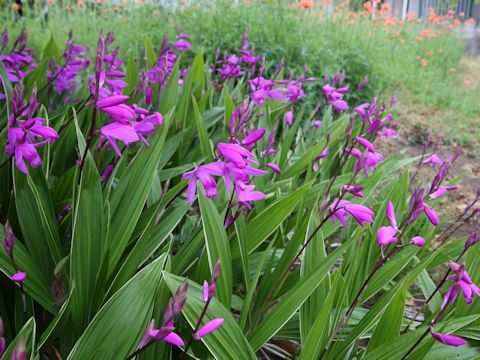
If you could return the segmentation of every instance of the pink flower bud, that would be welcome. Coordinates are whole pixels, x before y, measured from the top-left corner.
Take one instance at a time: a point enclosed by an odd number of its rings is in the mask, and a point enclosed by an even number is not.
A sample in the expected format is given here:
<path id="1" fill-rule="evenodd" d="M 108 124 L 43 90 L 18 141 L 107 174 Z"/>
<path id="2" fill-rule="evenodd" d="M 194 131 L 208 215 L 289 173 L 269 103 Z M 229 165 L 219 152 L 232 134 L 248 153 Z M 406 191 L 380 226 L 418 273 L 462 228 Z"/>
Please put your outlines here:
<path id="1" fill-rule="evenodd" d="M 288 126 L 290 126 L 292 125 L 294 120 L 294 116 L 293 111 L 291 111 L 291 110 L 287 112 L 285 116 L 285 121 Z"/>
<path id="2" fill-rule="evenodd" d="M 204 302 L 207 302 L 209 298 L 209 285 L 207 281 L 205 280 L 203 284 L 203 298 Z"/>
<path id="3" fill-rule="evenodd" d="M 431 207 L 424 203 L 423 205 L 424 207 L 424 209 L 423 209 L 430 222 L 435 226 L 437 226 L 439 223 L 439 219 L 438 215 Z"/>
<path id="4" fill-rule="evenodd" d="M 22 337 L 17 345 L 14 350 L 12 355 L 11 360 L 26 360 L 26 350 L 25 343 L 23 337 Z"/>
<path id="5" fill-rule="evenodd" d="M 445 334 L 437 333 L 431 329 L 430 332 L 433 338 L 438 341 L 446 345 L 453 346 L 460 346 L 468 343 L 467 342 L 467 341 L 459 337 L 454 336 Z"/>
<path id="6" fill-rule="evenodd" d="M 13 232 L 10 224 L 8 220 L 6 221 L 4 228 L 4 238 L 3 240 L 4 246 L 9 257 L 13 256 L 12 255 L 15 240 Z"/>
<path id="7" fill-rule="evenodd" d="M 27 277 L 27 273 L 25 272 L 20 272 L 22 271 L 15 273 L 11 278 L 12 281 L 20 283 L 24 281 Z"/>
<path id="8" fill-rule="evenodd" d="M 96 106 L 98 109 L 117 105 L 122 104 L 129 99 L 129 96 L 125 95 L 112 95 L 114 96 L 107 97 L 98 101 L 97 100 Z"/>
<path id="9" fill-rule="evenodd" d="M 416 246 L 421 247 L 425 245 L 425 240 L 424 238 L 419 236 L 416 236 L 412 238 L 410 242 L 411 244 Z"/>
<path id="10" fill-rule="evenodd" d="M 392 202 L 390 201 L 389 201 L 386 208 L 386 215 L 390 225 L 391 226 L 397 231 L 398 231 L 398 229 L 395 212 L 394 206 Z"/>
<path id="11" fill-rule="evenodd" d="M 281 170 L 279 166 L 273 163 L 268 163 L 268 165 L 266 165 L 276 173 L 279 174 L 281 173 Z"/>
<path id="12" fill-rule="evenodd" d="M 192 336 L 194 340 L 198 340 L 202 337 L 212 332 L 218 328 L 223 324 L 224 320 L 223 318 L 217 318 L 208 322 L 201 328 L 195 333 Z"/>
<path id="13" fill-rule="evenodd" d="M 372 143 L 366 139 L 362 137 L 356 137 L 356 141 L 361 145 L 367 149 L 369 151 L 373 153 L 375 152 L 375 149 Z"/>
<path id="14" fill-rule="evenodd" d="M 263 134 L 264 136 L 266 130 L 263 128 L 255 130 L 246 136 L 245 137 L 242 141 L 242 145 L 249 145 L 253 144 L 263 137 Z"/>

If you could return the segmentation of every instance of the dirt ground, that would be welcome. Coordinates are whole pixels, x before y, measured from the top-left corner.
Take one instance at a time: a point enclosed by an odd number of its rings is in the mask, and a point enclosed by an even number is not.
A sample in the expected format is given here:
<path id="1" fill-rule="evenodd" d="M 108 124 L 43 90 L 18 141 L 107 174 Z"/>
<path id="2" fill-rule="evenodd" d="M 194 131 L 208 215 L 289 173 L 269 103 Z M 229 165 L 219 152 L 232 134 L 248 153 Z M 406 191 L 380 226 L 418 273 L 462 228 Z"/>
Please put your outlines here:
<path id="1" fill-rule="evenodd" d="M 438 153 L 443 160 L 458 146 L 450 140 L 453 136 L 439 122 L 442 115 L 437 111 L 424 106 L 412 106 L 411 99 L 404 99 L 400 97 L 398 107 L 400 128 L 398 138 L 381 142 L 381 151 L 386 155 L 401 151 L 410 156 L 416 156 L 422 153 L 424 139 L 431 135 L 438 147 Z M 441 202 L 441 214 L 449 218 L 461 213 L 465 207 L 476 195 L 480 188 L 480 139 L 474 139 L 467 144 L 464 144 L 461 149 L 461 154 L 452 168 L 450 179 L 459 175 L 463 176 L 456 191 L 450 193 Z M 480 57 L 475 58 L 464 58 L 461 63 L 461 72 L 458 76 L 467 81 L 466 87 L 477 88 L 480 83 Z M 472 126 L 476 127 L 477 133 L 480 128 L 480 118 L 472 119 Z M 469 231 L 477 227 L 479 223 L 478 218 L 476 223 L 471 223 L 463 232 Z M 478 106 L 480 107 L 480 93 Z"/>

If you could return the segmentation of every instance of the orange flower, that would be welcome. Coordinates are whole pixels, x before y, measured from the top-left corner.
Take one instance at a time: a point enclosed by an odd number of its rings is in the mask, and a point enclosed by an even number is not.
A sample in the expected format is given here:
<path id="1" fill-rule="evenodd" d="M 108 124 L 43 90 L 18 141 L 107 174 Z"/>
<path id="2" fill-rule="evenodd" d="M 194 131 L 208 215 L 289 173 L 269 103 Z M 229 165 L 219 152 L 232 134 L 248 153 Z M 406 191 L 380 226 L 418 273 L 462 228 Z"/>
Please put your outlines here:
<path id="1" fill-rule="evenodd" d="M 11 6 L 11 8 L 15 11 L 19 11 L 21 7 L 22 6 L 16 3 L 13 3 Z"/>
<path id="2" fill-rule="evenodd" d="M 364 11 L 365 10 L 368 14 L 372 14 L 373 12 L 374 7 L 373 6 L 371 1 L 368 1 L 363 4 Z"/>
<path id="3" fill-rule="evenodd" d="M 427 65 L 428 67 L 429 61 L 428 59 L 427 59 L 422 59 L 421 62 L 422 66 L 426 67 Z"/>
<path id="4" fill-rule="evenodd" d="M 416 39 L 419 43 L 423 42 L 423 38 L 420 36 L 419 35 Z"/>
<path id="5" fill-rule="evenodd" d="M 382 11 L 389 12 L 391 11 L 391 7 L 390 4 L 386 3 L 381 6 Z"/>
<path id="6" fill-rule="evenodd" d="M 405 45 L 405 39 L 401 38 L 397 41 L 399 41 L 399 43 L 403 45 L 404 43 Z"/>
<path id="7" fill-rule="evenodd" d="M 47 0 L 47 4 L 52 5 L 55 1 L 56 0 Z"/>
<path id="8" fill-rule="evenodd" d="M 470 25 L 475 24 L 475 20 L 474 18 L 470 18 L 466 21 L 467 22 L 465 23 Z"/>
<path id="9" fill-rule="evenodd" d="M 433 50 L 429 50 L 428 52 L 427 50 L 425 54 L 428 56 L 434 55 L 433 54 Z"/>
<path id="10" fill-rule="evenodd" d="M 463 81 L 464 85 L 468 86 L 471 85 L 471 81 L 467 79 L 466 79 Z"/>
<path id="11" fill-rule="evenodd" d="M 300 6 L 305 9 L 308 9 L 313 8 L 314 5 L 313 0 L 300 0 Z"/>
<path id="12" fill-rule="evenodd" d="M 392 35 L 392 36 L 396 37 L 400 35 L 400 31 L 396 30 L 391 33 Z"/>

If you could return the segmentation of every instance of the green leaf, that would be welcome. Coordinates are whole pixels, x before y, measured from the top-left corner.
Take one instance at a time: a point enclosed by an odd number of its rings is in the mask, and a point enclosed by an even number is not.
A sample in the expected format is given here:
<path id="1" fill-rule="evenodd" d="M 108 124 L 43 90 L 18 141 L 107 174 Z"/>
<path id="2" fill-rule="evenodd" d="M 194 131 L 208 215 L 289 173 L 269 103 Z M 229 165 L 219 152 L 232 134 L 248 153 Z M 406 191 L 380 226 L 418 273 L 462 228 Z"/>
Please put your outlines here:
<path id="1" fill-rule="evenodd" d="M 369 352 L 386 342 L 393 339 L 399 335 L 403 319 L 406 295 L 406 287 L 405 287 L 397 293 L 394 297 L 385 311 L 376 328 L 368 344 L 367 352 Z"/>
<path id="2" fill-rule="evenodd" d="M 132 93 L 135 89 L 136 85 L 138 82 L 138 71 L 132 51 L 130 51 L 127 63 L 126 74 L 125 82 L 128 84 L 124 89 L 123 93 L 128 94 Z"/>
<path id="3" fill-rule="evenodd" d="M 15 167 L 13 171 L 14 183 L 15 203 L 23 239 L 30 252 L 32 258 L 48 278 L 52 277 L 53 265 L 61 260 L 60 243 L 60 239 L 54 213 L 52 202 L 45 177 L 41 168 L 31 169 L 28 175 L 22 173 Z"/>
<path id="4" fill-rule="evenodd" d="M 109 291 L 115 291 L 128 280 L 137 269 L 142 264 L 160 247 L 172 232 L 190 208 L 189 204 L 185 202 L 180 203 L 161 217 L 159 224 L 154 229 L 154 225 L 158 213 L 167 203 L 161 202 L 151 218 L 144 231 L 124 262 L 117 274 Z"/>
<path id="5" fill-rule="evenodd" d="M 340 290 L 340 286 L 344 285 L 340 274 L 337 272 L 334 282 L 313 323 L 304 342 L 302 342 L 302 350 L 300 354 L 300 360 L 318 359 L 321 351 L 325 346 L 328 339 L 328 335 L 332 329 L 332 311 L 337 294 Z"/>
<path id="6" fill-rule="evenodd" d="M 317 315 L 325 300 L 330 289 L 329 282 L 329 278 L 327 277 L 321 286 L 319 286 L 305 302 L 300 309 L 300 331 L 302 340 L 304 341 Z M 327 256 L 323 236 L 323 234 L 320 230 L 313 238 L 304 251 L 304 254 L 301 265 L 301 277 L 305 277 L 319 265 L 322 263 Z M 307 230 L 305 234 L 307 240 L 314 230 L 320 223 L 320 218 L 318 210 L 316 206 L 311 212 Z"/>
<path id="7" fill-rule="evenodd" d="M 155 53 L 155 51 L 153 49 L 152 43 L 149 37 L 147 36 L 145 36 L 145 41 L 144 39 L 145 45 L 145 51 L 147 64 L 148 68 L 152 68 L 155 64 L 157 60 Z"/>
<path id="8" fill-rule="evenodd" d="M 143 208 L 152 184 L 168 131 L 172 115 L 172 111 L 165 117 L 163 125 L 154 132 L 149 140 L 152 145 L 151 147 L 142 147 L 119 179 L 117 187 L 112 192 L 110 204 L 111 204 L 111 219 L 112 219 L 108 243 L 109 249 L 109 273 L 112 273 L 127 246 Z"/>
<path id="9" fill-rule="evenodd" d="M 194 116 L 199 138 L 202 151 L 203 155 L 207 158 L 208 162 L 214 161 L 214 157 L 211 149 L 207 131 L 206 131 L 202 114 L 200 112 L 196 101 L 194 96 L 192 94 L 192 100 Z"/>
<path id="10" fill-rule="evenodd" d="M 401 273 L 403 269 L 407 266 L 412 259 L 419 250 L 420 248 L 415 246 L 411 246 L 404 249 L 401 249 L 400 252 L 395 255 L 385 264 L 378 270 L 371 280 L 367 288 L 363 294 L 361 298 L 362 303 L 366 301 L 373 296 L 399 274 Z"/>
<path id="11" fill-rule="evenodd" d="M 74 330 L 79 335 L 86 326 L 91 317 L 90 309 L 98 272 L 104 249 L 105 227 L 103 213 L 104 208 L 100 176 L 90 153 L 88 151 L 81 176 L 73 217 L 73 225 L 70 258 L 70 274 L 73 287 L 71 303 L 71 313 Z"/>
<path id="12" fill-rule="evenodd" d="M 327 143 L 326 138 L 315 145 L 310 147 L 301 157 L 301 158 L 285 171 L 281 176 L 282 179 L 286 179 L 291 177 L 295 175 L 301 174 L 307 167 L 311 165 L 314 159 L 318 154 L 322 152 Z M 332 127 L 330 134 L 330 143 L 336 142 L 341 135 L 345 134 L 345 130 L 348 123 L 348 117 L 343 116 L 343 117 L 335 121 Z"/>
<path id="13" fill-rule="evenodd" d="M 210 270 L 212 273 L 218 259 L 220 259 L 221 265 L 221 270 L 219 279 L 217 285 L 217 289 L 218 298 L 227 309 L 230 309 L 232 288 L 232 263 L 229 242 L 224 228 L 223 221 L 220 216 L 214 202 L 206 197 L 202 189 L 200 189 L 199 197 L 199 202 L 202 221 Z"/>
<path id="14" fill-rule="evenodd" d="M 178 60 L 172 71 L 172 74 L 170 75 L 164 88 L 159 101 L 158 110 L 162 115 L 169 113 L 175 106 L 177 102 L 178 84 L 178 76 L 179 64 Z"/>
<path id="15" fill-rule="evenodd" d="M 201 338 L 202 342 L 206 345 L 208 349 L 216 359 L 223 360 L 234 359 L 251 360 L 258 359 L 230 311 L 226 308 L 214 297 L 211 302 L 204 318 L 203 324 L 215 318 L 224 318 L 224 324 L 211 333 Z M 205 305 L 203 298 L 203 292 L 201 286 L 189 280 L 188 297 L 182 312 L 192 328 L 194 328 Z M 173 294 L 185 279 L 164 271 L 163 276 L 168 287 Z"/>
<path id="16" fill-rule="evenodd" d="M 137 274 L 116 293 L 112 297 L 99 311 L 77 342 L 68 356 L 68 360 L 96 359 L 101 360 L 111 358 L 113 353 L 117 359 L 124 359 L 138 347 L 139 342 L 151 319 L 156 294 L 161 278 L 162 262 L 160 258 L 150 264 Z"/>
<path id="17" fill-rule="evenodd" d="M 341 357 L 354 342 L 356 341 L 376 323 L 385 311 L 391 302 L 396 296 L 401 289 L 403 289 L 404 284 L 400 282 L 393 287 L 384 295 L 374 303 L 373 307 L 368 312 L 353 329 L 345 339 L 338 343 L 338 346 L 333 348 L 334 357 Z"/>
<path id="18" fill-rule="evenodd" d="M 255 351 L 257 350 L 275 335 L 296 312 L 305 301 L 314 291 L 320 284 L 340 256 L 351 246 L 350 242 L 337 249 L 327 256 L 323 262 L 314 269 L 306 276 L 298 281 L 294 287 L 281 297 L 278 305 L 269 312 L 265 319 L 261 321 L 259 327 L 253 330 L 253 335 L 250 342 Z"/>
<path id="19" fill-rule="evenodd" d="M 311 185 L 310 183 L 307 183 L 290 194 L 276 201 L 266 208 L 254 218 L 249 221 L 246 228 L 247 249 L 250 254 L 277 229 L 282 223 L 293 211 L 302 197 Z M 233 259 L 239 257 L 239 249 L 235 248 L 232 252 Z"/>
<path id="20" fill-rule="evenodd" d="M 397 337 L 383 344 L 367 354 L 364 358 L 364 360 L 400 360 L 410 348 L 420 337 L 424 332 L 427 326 L 422 326 L 414 331 Z M 475 315 L 450 319 L 441 322 L 436 325 L 436 329 L 441 329 L 442 333 L 451 334 L 467 326 L 477 320 L 480 316 L 480 314 Z M 457 348 L 462 350 L 462 347 Z M 442 346 L 446 347 L 443 343 Z"/>

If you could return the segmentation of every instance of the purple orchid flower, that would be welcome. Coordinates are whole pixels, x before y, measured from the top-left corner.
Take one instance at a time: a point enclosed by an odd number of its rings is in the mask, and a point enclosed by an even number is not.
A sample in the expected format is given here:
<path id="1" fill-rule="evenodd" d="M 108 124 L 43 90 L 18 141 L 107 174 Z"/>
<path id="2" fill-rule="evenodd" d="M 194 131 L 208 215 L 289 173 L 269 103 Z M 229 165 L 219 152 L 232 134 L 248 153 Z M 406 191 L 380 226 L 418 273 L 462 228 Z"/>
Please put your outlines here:
<path id="1" fill-rule="evenodd" d="M 58 134 L 53 128 L 43 125 L 45 119 L 37 117 L 32 117 L 34 113 L 40 106 L 36 98 L 36 89 L 34 88 L 28 105 L 23 100 L 23 85 L 20 83 L 15 87 L 12 102 L 12 113 L 9 120 L 10 126 L 7 131 L 6 153 L 14 156 L 17 168 L 23 173 L 28 174 L 28 168 L 26 162 L 27 160 L 33 168 L 40 167 L 42 163 L 41 157 L 38 153 L 37 148 L 42 146 L 49 142 L 53 142 L 58 138 Z M 28 118 L 25 120 L 21 119 L 24 117 Z"/>
<path id="2" fill-rule="evenodd" d="M 197 180 L 199 180 L 203 187 L 205 191 L 207 198 L 214 198 L 218 195 L 218 190 L 217 185 L 212 175 L 219 176 L 223 176 L 225 172 L 225 162 L 214 162 L 212 163 L 200 166 L 193 170 L 183 174 L 183 178 L 189 180 L 187 191 L 187 198 L 190 204 L 193 204 L 196 192 Z"/>
<path id="3" fill-rule="evenodd" d="M 443 162 L 440 157 L 436 154 L 432 154 L 432 155 L 428 157 L 428 158 L 423 161 L 424 164 L 430 164 L 433 166 L 440 166 L 444 163 Z"/>
<path id="4" fill-rule="evenodd" d="M 190 36 L 181 34 L 179 35 L 178 35 L 176 40 L 173 46 L 176 51 L 183 52 L 188 51 L 190 48 L 191 50 L 191 45 L 189 41 L 189 37 Z"/>
<path id="5" fill-rule="evenodd" d="M 398 239 L 394 236 L 398 233 L 397 232 L 393 227 L 389 226 L 379 227 L 377 234 L 377 244 L 381 246 L 387 246 L 393 243 L 399 242 L 398 241 Z"/>
<path id="6" fill-rule="evenodd" d="M 375 214 L 372 210 L 367 207 L 362 205 L 354 204 L 346 200 L 339 200 L 337 197 L 332 203 L 329 208 L 331 212 L 331 219 L 334 224 L 336 224 L 335 218 L 339 220 L 343 227 L 347 227 L 347 215 L 351 215 L 360 225 L 367 223 L 371 223 L 375 220 L 373 218 Z"/>
<path id="7" fill-rule="evenodd" d="M 474 295 L 480 296 L 480 290 L 472 281 L 469 275 L 465 270 L 464 266 L 451 261 L 449 264 L 450 269 L 456 274 L 447 279 L 452 280 L 455 282 L 446 293 L 441 306 L 441 309 L 445 309 L 446 306 L 455 302 L 460 291 L 463 293 L 466 304 L 472 304 Z"/>

